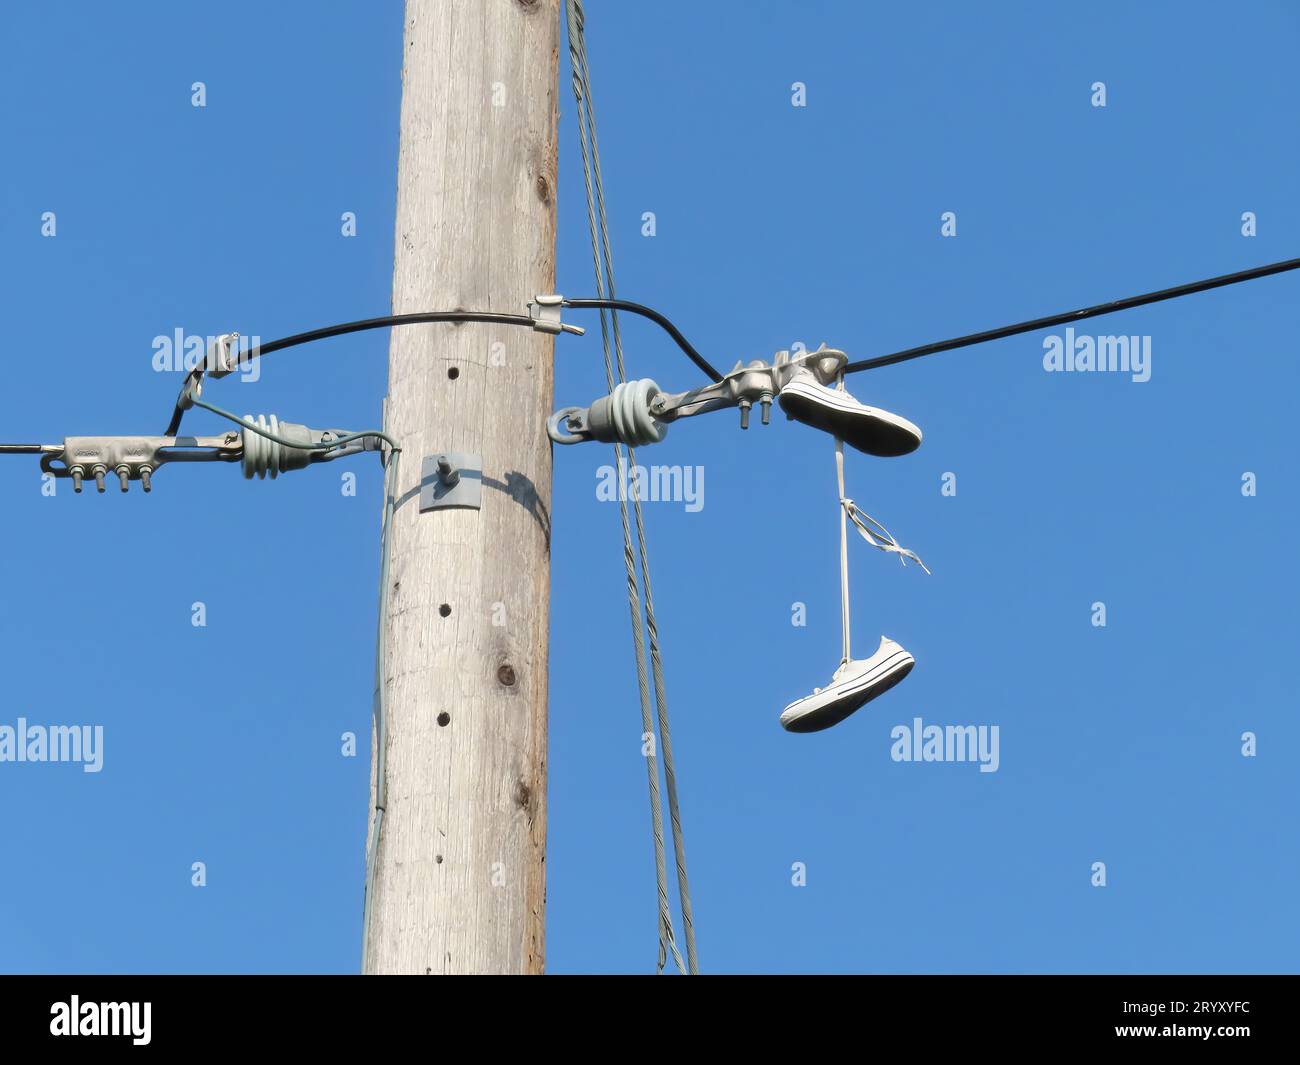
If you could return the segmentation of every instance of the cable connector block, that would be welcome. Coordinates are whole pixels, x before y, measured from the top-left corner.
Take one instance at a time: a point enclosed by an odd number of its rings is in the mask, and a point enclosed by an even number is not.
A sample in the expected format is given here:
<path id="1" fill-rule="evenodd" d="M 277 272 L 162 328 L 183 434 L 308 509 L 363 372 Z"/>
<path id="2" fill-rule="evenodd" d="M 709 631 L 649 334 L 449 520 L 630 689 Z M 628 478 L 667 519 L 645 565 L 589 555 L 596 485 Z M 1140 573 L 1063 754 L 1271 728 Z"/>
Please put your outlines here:
<path id="1" fill-rule="evenodd" d="M 214 437 L 108 436 L 66 438 L 61 448 L 51 450 L 42 457 L 41 470 L 58 478 L 71 478 L 76 492 L 81 493 L 83 480 L 94 480 L 98 491 L 103 494 L 107 477 L 116 477 L 124 493 L 130 481 L 139 481 L 146 492 L 151 491 L 153 474 L 166 462 L 233 461 L 239 458 L 241 450 L 240 434 L 233 432 Z"/>
<path id="2" fill-rule="evenodd" d="M 553 334 L 564 332 L 579 336 L 584 335 L 585 329 L 561 321 L 561 311 L 564 304 L 564 296 L 557 294 L 537 295 L 528 305 L 530 315 L 534 320 L 533 330 Z"/>

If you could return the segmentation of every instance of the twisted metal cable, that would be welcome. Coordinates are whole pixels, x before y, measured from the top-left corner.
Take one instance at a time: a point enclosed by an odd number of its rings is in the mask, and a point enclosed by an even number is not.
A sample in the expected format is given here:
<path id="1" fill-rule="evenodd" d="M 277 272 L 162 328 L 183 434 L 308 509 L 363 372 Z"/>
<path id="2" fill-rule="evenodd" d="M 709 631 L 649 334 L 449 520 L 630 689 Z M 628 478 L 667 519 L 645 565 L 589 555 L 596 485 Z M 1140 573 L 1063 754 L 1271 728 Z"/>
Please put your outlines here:
<path id="1" fill-rule="evenodd" d="M 648 562 L 648 552 L 641 501 L 638 493 L 632 498 L 639 550 L 651 660 L 673 843 L 689 969 L 692 974 L 699 973 L 682 826 L 660 648 Z M 593 97 L 585 40 L 585 21 L 580 0 L 572 0 L 577 11 L 586 113 L 604 264 L 607 281 L 606 294 L 611 300 L 616 298 L 612 252 L 610 247 Z M 610 311 L 619 382 L 626 380 L 618 311 Z M 629 447 L 629 457 L 635 466 L 635 452 Z"/>
<path id="2" fill-rule="evenodd" d="M 623 447 L 615 443 L 620 489 L 620 508 L 644 733 L 653 738 L 645 664 L 645 641 L 648 633 L 657 722 L 662 746 L 678 883 L 689 963 L 684 968 L 676 943 L 668 901 L 657 760 L 653 753 L 646 758 L 655 842 L 657 883 L 660 911 L 659 972 L 670 950 L 679 971 L 699 972 L 670 730 L 660 647 L 650 582 L 644 518 L 638 494 L 633 496 L 641 584 L 645 592 L 645 626 L 643 630 L 626 500 Z M 579 113 L 579 129 L 589 225 L 598 296 L 614 299 L 614 278 L 585 43 L 585 18 L 580 0 L 566 0 L 573 87 Z M 611 392 L 626 376 L 617 310 L 601 308 L 600 317 L 607 383 Z M 635 465 L 635 450 L 629 447 L 626 456 Z"/>

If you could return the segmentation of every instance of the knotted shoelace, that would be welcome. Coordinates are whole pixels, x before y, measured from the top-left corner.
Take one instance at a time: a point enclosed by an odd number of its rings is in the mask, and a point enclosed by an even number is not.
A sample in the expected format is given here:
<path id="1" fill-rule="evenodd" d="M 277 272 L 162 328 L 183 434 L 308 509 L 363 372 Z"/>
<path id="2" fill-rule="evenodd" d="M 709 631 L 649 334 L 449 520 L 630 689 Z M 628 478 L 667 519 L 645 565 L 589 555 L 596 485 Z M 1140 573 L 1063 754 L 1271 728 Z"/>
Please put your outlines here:
<path id="1" fill-rule="evenodd" d="M 872 546 L 880 550 L 897 554 L 903 566 L 906 566 L 906 559 L 910 558 L 918 564 L 926 574 L 931 573 L 920 558 L 915 552 L 900 545 L 892 534 L 879 522 L 856 506 L 852 499 L 841 497 L 840 503 L 864 539 Z"/>

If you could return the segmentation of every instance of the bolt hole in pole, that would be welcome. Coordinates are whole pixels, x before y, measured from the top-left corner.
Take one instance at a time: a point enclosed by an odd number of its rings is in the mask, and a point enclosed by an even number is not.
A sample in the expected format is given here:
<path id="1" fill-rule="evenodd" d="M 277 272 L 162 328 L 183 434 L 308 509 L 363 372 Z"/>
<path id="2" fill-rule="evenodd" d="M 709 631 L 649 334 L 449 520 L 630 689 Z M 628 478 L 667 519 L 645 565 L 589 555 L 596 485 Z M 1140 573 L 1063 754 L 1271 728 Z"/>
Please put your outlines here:
<path id="1" fill-rule="evenodd" d="M 450 722 L 450 716 L 446 711 L 438 713 L 436 720 L 439 726 L 446 727 Z"/>
<path id="2" fill-rule="evenodd" d="M 460 374 L 459 368 L 453 366 L 448 369 L 447 375 L 450 380 L 456 380 Z"/>
<path id="3" fill-rule="evenodd" d="M 449 604 L 444 603 L 439 606 L 439 613 L 441 617 L 446 618 L 451 614 L 452 610 Z"/>
<path id="4" fill-rule="evenodd" d="M 515 672 L 512 666 L 508 664 L 504 664 L 497 670 L 497 678 L 500 684 L 507 687 L 513 687 L 517 680 Z"/>

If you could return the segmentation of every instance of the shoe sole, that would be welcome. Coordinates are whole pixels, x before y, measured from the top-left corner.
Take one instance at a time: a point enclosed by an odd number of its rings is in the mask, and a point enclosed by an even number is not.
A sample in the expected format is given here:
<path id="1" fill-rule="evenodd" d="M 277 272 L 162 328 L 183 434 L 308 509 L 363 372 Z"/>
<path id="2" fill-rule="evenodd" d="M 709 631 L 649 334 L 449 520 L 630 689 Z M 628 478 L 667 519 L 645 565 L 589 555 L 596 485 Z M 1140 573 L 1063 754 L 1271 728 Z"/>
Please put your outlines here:
<path id="1" fill-rule="evenodd" d="M 856 449 L 880 457 L 898 457 L 915 451 L 920 445 L 922 437 L 920 429 L 905 419 L 877 409 L 838 401 L 834 393 L 828 397 L 826 393 L 807 389 L 799 382 L 793 382 L 779 393 L 778 402 L 785 412 L 803 423 L 840 437 Z M 862 427 L 853 433 L 844 433 L 845 426 L 832 416 L 835 411 L 851 416 Z"/>
<path id="2" fill-rule="evenodd" d="M 915 664 L 913 656 L 905 650 L 900 649 L 864 675 L 841 690 L 833 692 L 828 691 L 800 700 L 785 709 L 780 718 L 781 726 L 790 732 L 805 733 L 820 731 L 839 723 L 868 702 L 889 690 L 907 676 Z M 800 706 L 815 700 L 817 704 L 792 714 Z"/>

